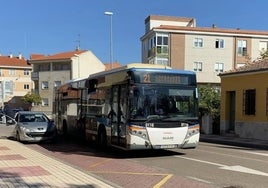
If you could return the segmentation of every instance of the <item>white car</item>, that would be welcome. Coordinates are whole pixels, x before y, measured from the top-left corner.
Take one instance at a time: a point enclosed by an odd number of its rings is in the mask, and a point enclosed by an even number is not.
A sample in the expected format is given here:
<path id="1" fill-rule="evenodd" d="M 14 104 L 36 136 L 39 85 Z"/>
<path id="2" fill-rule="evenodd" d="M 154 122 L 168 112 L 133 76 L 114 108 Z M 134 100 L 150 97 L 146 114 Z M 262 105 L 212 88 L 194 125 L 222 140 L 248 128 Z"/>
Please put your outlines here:
<path id="1" fill-rule="evenodd" d="M 55 140 L 57 136 L 57 130 L 55 125 L 54 122 L 49 119 L 45 114 L 41 112 L 25 111 L 20 111 L 18 112 L 17 112 L 14 118 L 15 118 L 15 124 L 14 135 L 17 141 L 37 142 L 44 141 L 55 141 Z"/>

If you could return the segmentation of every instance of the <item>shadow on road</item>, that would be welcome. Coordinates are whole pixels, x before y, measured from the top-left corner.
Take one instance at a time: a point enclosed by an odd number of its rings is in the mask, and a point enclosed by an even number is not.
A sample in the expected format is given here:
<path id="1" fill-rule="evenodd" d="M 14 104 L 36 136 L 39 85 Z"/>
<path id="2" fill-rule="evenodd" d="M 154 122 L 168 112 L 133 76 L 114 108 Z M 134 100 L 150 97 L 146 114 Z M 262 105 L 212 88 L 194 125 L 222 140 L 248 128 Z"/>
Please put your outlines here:
<path id="1" fill-rule="evenodd" d="M 103 148 L 102 150 L 97 148 L 94 144 L 86 142 L 87 141 L 75 140 L 68 139 L 61 137 L 59 137 L 57 142 L 55 143 L 51 143 L 47 142 L 35 144 L 26 144 L 28 145 L 35 148 L 40 150 L 40 148 L 43 152 L 58 153 L 63 153 L 66 155 L 81 155 L 92 156 L 110 158 L 123 158 L 121 159 L 129 158 L 140 158 L 159 157 L 177 155 L 184 155 L 183 150 L 178 149 L 178 151 L 170 150 L 137 150 L 127 151 L 111 147 L 106 148 L 105 151 Z"/>

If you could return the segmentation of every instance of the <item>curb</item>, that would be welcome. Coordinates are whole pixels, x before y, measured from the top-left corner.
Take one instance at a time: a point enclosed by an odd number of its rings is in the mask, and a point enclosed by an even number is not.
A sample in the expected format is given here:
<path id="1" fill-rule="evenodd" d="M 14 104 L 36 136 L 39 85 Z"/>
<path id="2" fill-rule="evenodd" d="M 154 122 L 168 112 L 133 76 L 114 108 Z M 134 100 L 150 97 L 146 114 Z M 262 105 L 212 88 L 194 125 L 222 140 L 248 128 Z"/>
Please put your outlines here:
<path id="1" fill-rule="evenodd" d="M 211 143 L 222 144 L 232 146 L 245 147 L 252 148 L 256 148 L 266 150 L 268 150 L 268 144 L 257 142 L 254 140 L 250 140 L 250 139 L 246 141 L 241 140 L 238 138 L 230 137 L 232 138 L 224 137 L 220 137 L 219 135 L 219 138 L 214 138 L 200 137 L 200 142 L 206 142 Z"/>

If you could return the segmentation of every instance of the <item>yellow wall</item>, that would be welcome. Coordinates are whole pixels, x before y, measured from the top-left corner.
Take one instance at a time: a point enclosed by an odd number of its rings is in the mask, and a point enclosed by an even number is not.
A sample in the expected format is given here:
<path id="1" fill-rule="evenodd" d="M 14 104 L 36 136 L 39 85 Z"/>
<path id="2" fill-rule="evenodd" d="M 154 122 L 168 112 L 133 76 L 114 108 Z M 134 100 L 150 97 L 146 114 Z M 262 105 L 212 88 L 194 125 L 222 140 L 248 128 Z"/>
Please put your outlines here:
<path id="1" fill-rule="evenodd" d="M 229 112 L 229 101 L 227 93 L 230 91 L 235 91 L 235 102 L 236 100 L 235 109 L 235 121 L 246 122 L 267 122 L 268 118 L 266 114 L 266 106 L 267 100 L 266 102 L 268 83 L 268 72 L 257 72 L 253 73 L 242 74 L 230 75 L 226 75 L 221 77 L 221 115 L 221 120 L 228 120 Z M 248 89 L 256 89 L 256 111 L 255 115 L 243 115 L 243 91 Z"/>

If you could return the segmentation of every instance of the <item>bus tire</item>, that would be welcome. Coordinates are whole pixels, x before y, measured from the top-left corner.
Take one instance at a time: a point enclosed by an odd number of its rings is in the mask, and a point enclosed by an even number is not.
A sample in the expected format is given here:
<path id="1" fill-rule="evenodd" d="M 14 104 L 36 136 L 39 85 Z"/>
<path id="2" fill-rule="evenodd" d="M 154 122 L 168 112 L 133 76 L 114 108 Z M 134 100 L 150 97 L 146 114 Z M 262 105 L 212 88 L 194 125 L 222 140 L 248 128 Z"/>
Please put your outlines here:
<path id="1" fill-rule="evenodd" d="M 63 122 L 62 130 L 62 134 L 64 138 L 67 138 L 68 131 L 67 130 L 67 123 L 65 119 Z"/>
<path id="2" fill-rule="evenodd" d="M 107 146 L 107 137 L 105 128 L 102 126 L 101 126 L 98 131 L 98 137 L 97 142 L 98 148 L 103 149 L 105 149 Z"/>

